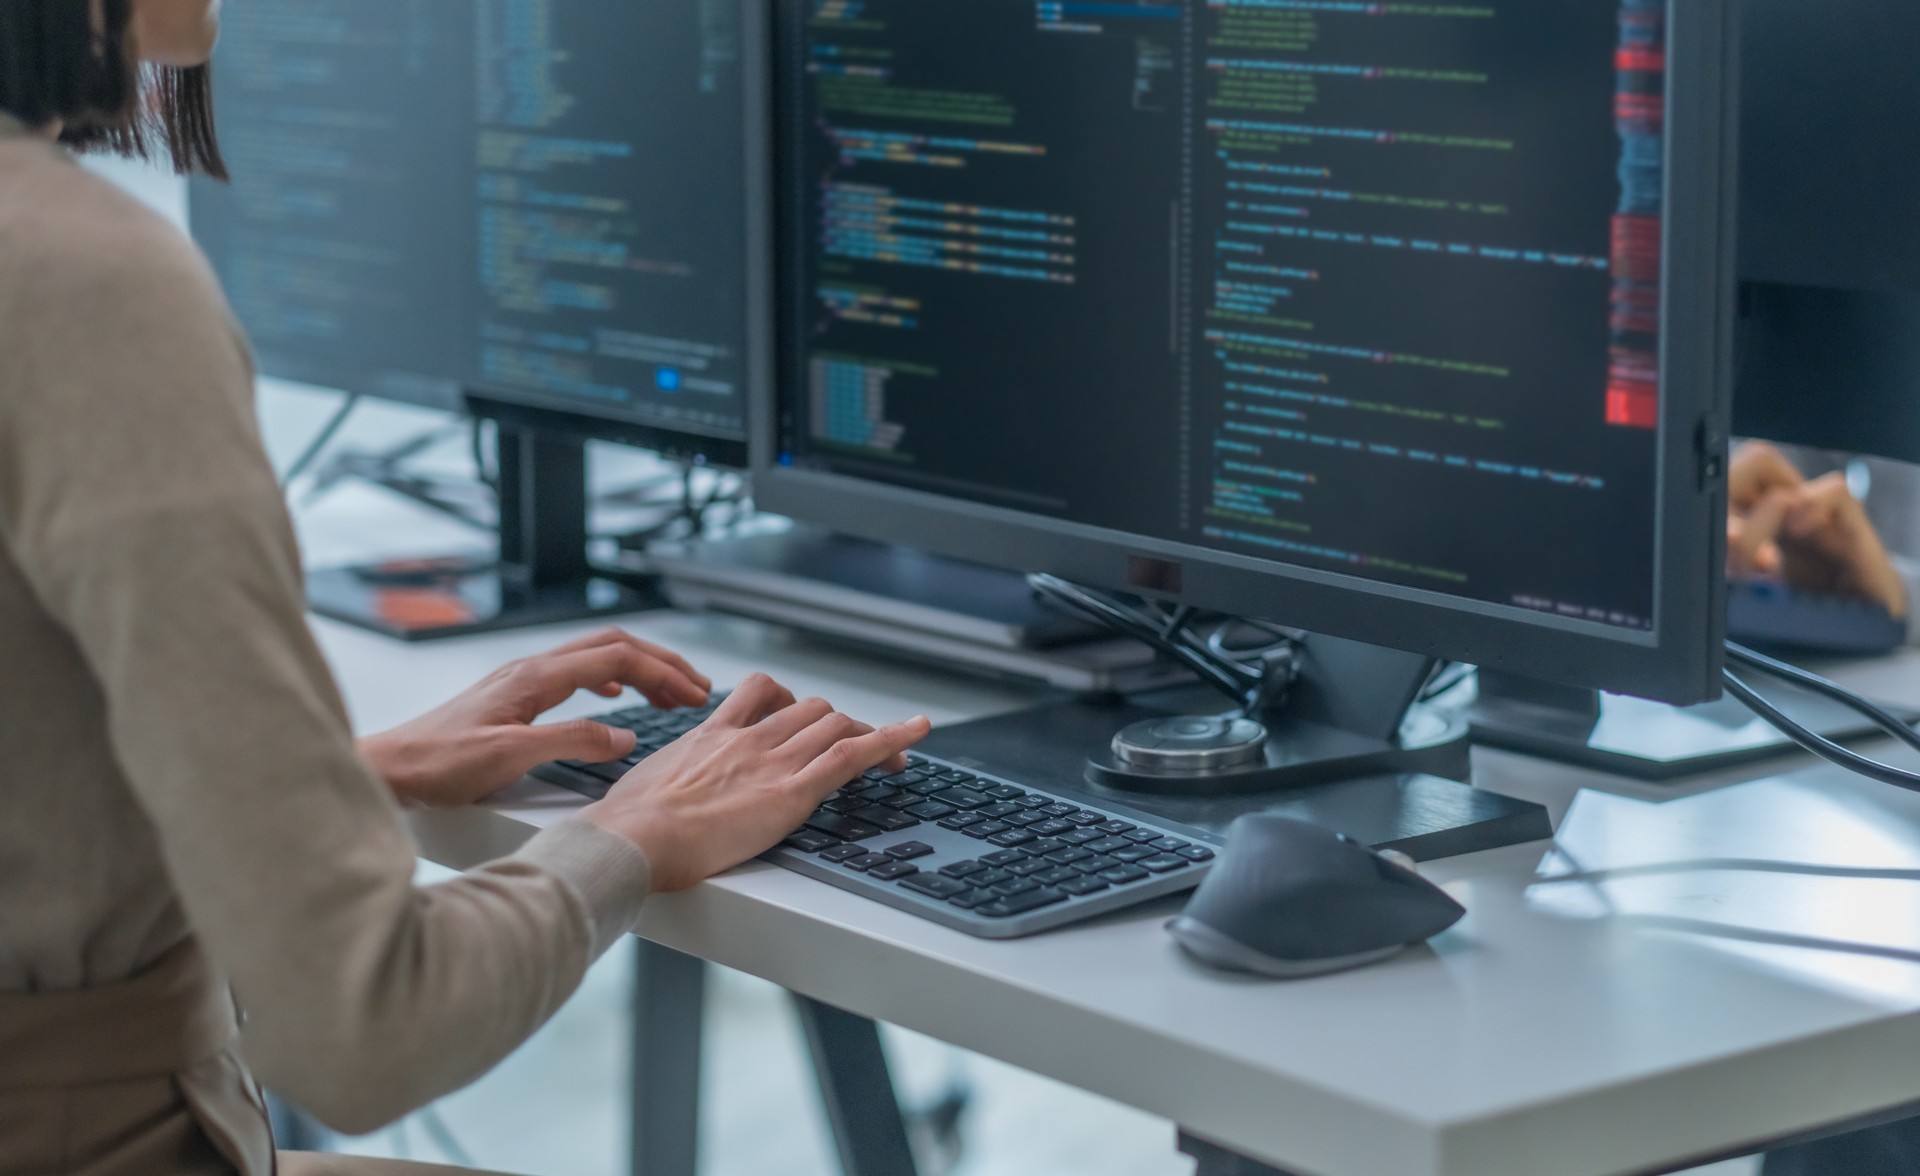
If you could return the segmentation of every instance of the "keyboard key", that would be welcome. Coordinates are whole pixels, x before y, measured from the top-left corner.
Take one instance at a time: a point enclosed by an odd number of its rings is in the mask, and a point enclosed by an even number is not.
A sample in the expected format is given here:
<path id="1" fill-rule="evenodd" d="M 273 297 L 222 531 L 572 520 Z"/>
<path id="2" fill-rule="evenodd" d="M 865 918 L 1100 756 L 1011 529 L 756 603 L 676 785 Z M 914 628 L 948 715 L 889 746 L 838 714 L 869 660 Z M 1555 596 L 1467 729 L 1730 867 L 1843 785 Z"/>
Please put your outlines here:
<path id="1" fill-rule="evenodd" d="M 1138 844 L 1145 844 L 1160 839 L 1162 835 L 1156 831 L 1145 829 L 1136 829 L 1132 832 L 1122 835 L 1128 840 Z"/>
<path id="2" fill-rule="evenodd" d="M 955 811 L 952 807 L 936 800 L 927 800 L 904 810 L 908 814 L 924 820 L 937 820 L 952 815 Z"/>
<path id="3" fill-rule="evenodd" d="M 1159 854 L 1136 863 L 1140 867 L 1156 873 L 1166 873 L 1185 868 L 1191 864 L 1185 859 L 1173 854 Z"/>
<path id="4" fill-rule="evenodd" d="M 1047 860 L 1057 865 L 1067 865 L 1090 859 L 1097 856 L 1084 849 L 1071 847 L 1046 855 Z"/>
<path id="5" fill-rule="evenodd" d="M 1109 884 L 1097 877 L 1088 877 L 1080 876 L 1063 881 L 1058 884 L 1060 889 L 1073 896 L 1086 896 L 1109 888 Z"/>
<path id="6" fill-rule="evenodd" d="M 1100 831 L 1112 835 L 1123 835 L 1134 831 L 1138 826 L 1119 820 L 1110 820 L 1096 826 Z"/>
<path id="7" fill-rule="evenodd" d="M 1152 847 L 1161 851 L 1171 853 L 1188 847 L 1191 843 L 1170 837 L 1164 837 L 1151 842 Z"/>
<path id="8" fill-rule="evenodd" d="M 1002 822 L 994 821 L 986 821 L 960 830 L 968 837 L 978 839 L 986 839 L 995 834 L 1007 831 L 1013 827 Z"/>
<path id="9" fill-rule="evenodd" d="M 978 888 L 989 888 L 1000 883 L 1010 880 L 1014 877 L 1008 870 L 997 868 L 992 868 L 973 875 L 966 880 Z"/>
<path id="10" fill-rule="evenodd" d="M 990 888 L 996 895 L 1004 897 L 1021 894 L 1039 888 L 1041 884 L 1029 878 L 1019 877 L 1013 877 Z"/>
<path id="11" fill-rule="evenodd" d="M 995 901 L 998 897 L 990 890 L 977 888 L 952 896 L 947 900 L 950 904 L 962 909 L 971 910 L 990 902 Z"/>
<path id="12" fill-rule="evenodd" d="M 975 810 L 988 819 L 1001 819 L 1007 816 L 1025 811 L 1017 804 L 1008 802 L 1001 802 L 979 810 Z"/>
<path id="13" fill-rule="evenodd" d="M 939 821 L 940 827 L 951 830 L 962 830 L 982 822 L 984 818 L 975 813 L 959 813 Z"/>
<path id="14" fill-rule="evenodd" d="M 915 770 L 909 770 L 886 778 L 885 782 L 896 787 L 903 789 L 927 779 L 927 775 Z"/>
<path id="15" fill-rule="evenodd" d="M 1116 885 L 1123 885 L 1145 879 L 1151 876 L 1148 871 L 1129 865 L 1121 865 L 1109 870 L 1100 872 L 1097 876 L 1103 880 Z"/>
<path id="16" fill-rule="evenodd" d="M 807 853 L 813 853 L 842 844 L 840 840 L 827 834 L 807 829 L 802 829 L 784 840 L 781 845 Z"/>
<path id="17" fill-rule="evenodd" d="M 1024 861 L 1013 864 L 1005 868 L 1017 876 L 1024 877 L 1041 873 L 1057 867 L 1042 858 L 1031 858 Z"/>
<path id="18" fill-rule="evenodd" d="M 937 899 L 948 899 L 972 889 L 968 883 L 955 878 L 934 874 L 919 873 L 905 879 L 901 883 L 902 887 Z"/>
<path id="19" fill-rule="evenodd" d="M 819 856 L 824 860 L 836 863 L 844 862 L 855 857 L 863 856 L 867 851 L 864 847 L 842 843 L 837 847 L 820 852 Z"/>
<path id="20" fill-rule="evenodd" d="M 1025 847 L 1028 853 L 1035 855 L 1044 855 L 1056 852 L 1066 847 L 1066 843 L 1060 839 L 1042 837 L 1031 843 Z M 1037 829 L 1030 829 L 1029 832 L 1037 832 Z"/>
<path id="21" fill-rule="evenodd" d="M 940 793 L 940 800 L 957 808 L 970 810 L 985 807 L 992 803 L 989 797 L 972 789 L 961 787 L 951 787 Z"/>
<path id="22" fill-rule="evenodd" d="M 972 774 L 956 768 L 948 768 L 938 773 L 939 777 L 952 783 L 963 784 L 975 782 L 978 778 Z"/>
<path id="23" fill-rule="evenodd" d="M 1011 826 L 1026 827 L 1043 823 L 1047 819 L 1032 811 L 1022 811 L 1009 815 L 1002 819 Z"/>
<path id="24" fill-rule="evenodd" d="M 1153 850 L 1150 846 L 1132 845 L 1127 848 L 1115 851 L 1111 856 L 1124 863 L 1135 863 L 1157 855 L 1159 851 Z"/>
<path id="25" fill-rule="evenodd" d="M 1035 840 L 1034 835 L 1022 829 L 1010 829 L 1005 832 L 995 834 L 987 838 L 990 843 L 1006 847 L 1016 847 Z"/>
<path id="26" fill-rule="evenodd" d="M 1123 837 L 1109 836 L 1087 844 L 1087 848 L 1096 853 L 1110 853 L 1130 847 L 1133 843 Z"/>
<path id="27" fill-rule="evenodd" d="M 1093 874 L 1125 864 L 1113 856 L 1097 855 L 1074 864 L 1084 873 Z"/>
<path id="28" fill-rule="evenodd" d="M 889 864 L 894 860 L 881 853 L 867 853 L 860 856 L 847 859 L 842 863 L 852 869 L 863 872 L 867 871 L 875 867 Z"/>
<path id="29" fill-rule="evenodd" d="M 1213 851 L 1204 847 L 1196 845 L 1190 845 L 1185 848 L 1173 851 L 1179 856 L 1192 862 L 1201 863 L 1212 860 L 1215 855 Z"/>
<path id="30" fill-rule="evenodd" d="M 1084 828 L 1062 836 L 1061 840 L 1070 845 L 1083 846 L 1093 842 L 1105 839 L 1106 835 L 1093 828 Z"/>
<path id="31" fill-rule="evenodd" d="M 1029 859 L 1031 855 L 1027 851 L 1016 849 L 1007 849 L 983 855 L 980 860 L 989 867 L 1006 867 Z"/>
<path id="32" fill-rule="evenodd" d="M 933 854 L 935 850 L 930 846 L 918 841 L 910 841 L 889 847 L 881 851 L 889 856 L 902 861 L 915 859 Z"/>
<path id="33" fill-rule="evenodd" d="M 983 862 L 970 860 L 951 863 L 940 868 L 939 873 L 956 878 L 965 878 L 982 872 L 990 868 Z"/>
<path id="34" fill-rule="evenodd" d="M 1069 822 L 1056 818 L 1028 827 L 1037 835 L 1043 837 L 1056 837 L 1066 833 L 1075 831 L 1075 827 Z"/>
<path id="35" fill-rule="evenodd" d="M 952 782 L 937 778 L 933 778 L 910 785 L 907 790 L 924 797 L 940 793 L 953 787 Z"/>
<path id="36" fill-rule="evenodd" d="M 869 801 L 857 796 L 841 796 L 824 802 L 821 807 L 829 812 L 843 814 L 850 814 L 868 806 Z"/>
<path id="37" fill-rule="evenodd" d="M 854 794 L 872 803 L 877 803 L 898 795 L 901 790 L 885 784 L 872 784 L 865 788 L 856 790 Z"/>
<path id="38" fill-rule="evenodd" d="M 876 767 L 867 771 L 863 774 L 863 778 L 869 781 L 878 782 L 883 780 L 893 774 L 885 769 Z"/>
<path id="39" fill-rule="evenodd" d="M 853 819 L 865 821 L 887 832 L 899 831 L 920 824 L 918 819 L 880 805 L 863 808 L 850 815 Z"/>
<path id="40" fill-rule="evenodd" d="M 984 789 L 987 794 L 995 799 L 1003 801 L 1018 800 L 1025 796 L 1025 791 L 1015 786 L 1004 784 L 1000 784 Z"/>
<path id="41" fill-rule="evenodd" d="M 975 909 L 981 914 L 990 917 L 1008 917 L 1039 909 L 1066 900 L 1067 894 L 1058 888 L 1043 888 L 1004 898 Z"/>
<path id="42" fill-rule="evenodd" d="M 1080 872 L 1068 866 L 1055 866 L 1045 871 L 1030 876 L 1042 884 L 1052 886 L 1080 877 Z"/>
<path id="43" fill-rule="evenodd" d="M 885 807 L 896 810 L 904 810 L 924 802 L 924 798 L 910 791 L 900 791 L 894 796 L 880 802 Z"/>
<path id="44" fill-rule="evenodd" d="M 872 868 L 869 872 L 869 876 L 886 881 L 896 881 L 919 873 L 918 867 L 907 861 L 894 860 L 889 863 Z"/>
<path id="45" fill-rule="evenodd" d="M 1105 819 L 1102 813 L 1082 810 L 1074 813 L 1064 818 L 1070 821 L 1075 825 L 1084 828 L 1091 828 L 1103 823 Z"/>
<path id="46" fill-rule="evenodd" d="M 1046 816 L 1056 818 L 1064 818 L 1078 811 L 1075 805 L 1063 803 L 1058 803 L 1039 809 Z"/>
<path id="47" fill-rule="evenodd" d="M 806 822 L 808 828 L 831 835 L 843 841 L 861 841 L 880 835 L 882 829 L 864 821 L 831 813 L 817 813 Z"/>
<path id="48" fill-rule="evenodd" d="M 1034 810 L 1042 809 L 1056 803 L 1053 798 L 1034 794 L 1029 794 L 1018 801 L 1023 807 Z"/>

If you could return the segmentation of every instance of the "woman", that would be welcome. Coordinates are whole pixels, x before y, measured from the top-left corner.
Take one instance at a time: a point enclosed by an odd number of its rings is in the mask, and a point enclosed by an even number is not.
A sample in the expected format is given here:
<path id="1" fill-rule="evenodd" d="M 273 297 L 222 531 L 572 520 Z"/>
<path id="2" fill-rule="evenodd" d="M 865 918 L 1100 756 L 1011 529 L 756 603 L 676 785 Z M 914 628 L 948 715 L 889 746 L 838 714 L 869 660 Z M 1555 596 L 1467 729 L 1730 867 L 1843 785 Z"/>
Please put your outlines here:
<path id="1" fill-rule="evenodd" d="M 133 151 L 160 135 L 177 163 L 219 173 L 203 69 L 217 30 L 218 0 L 5 0 L 0 3 L 0 1172 L 100 1175 L 267 1174 L 276 1164 L 253 1072 L 341 1131 L 369 1131 L 479 1076 L 556 1011 L 594 958 L 630 930 L 647 892 L 683 889 L 772 845 L 841 782 L 897 757 L 927 731 L 924 718 L 877 732 L 759 677 L 747 680 L 706 724 L 653 758 L 598 803 L 534 838 L 521 853 L 443 885 L 418 890 L 399 805 L 471 803 L 551 758 L 606 760 L 627 753 L 634 737 L 590 722 L 533 727 L 532 720 L 583 687 L 610 697 L 631 686 L 662 706 L 704 702 L 711 684 L 677 656 L 613 631 L 507 667 L 424 719 L 354 746 L 342 706 L 303 620 L 297 551 L 254 425 L 249 358 L 203 260 L 177 233 L 76 165 L 60 142 Z"/>

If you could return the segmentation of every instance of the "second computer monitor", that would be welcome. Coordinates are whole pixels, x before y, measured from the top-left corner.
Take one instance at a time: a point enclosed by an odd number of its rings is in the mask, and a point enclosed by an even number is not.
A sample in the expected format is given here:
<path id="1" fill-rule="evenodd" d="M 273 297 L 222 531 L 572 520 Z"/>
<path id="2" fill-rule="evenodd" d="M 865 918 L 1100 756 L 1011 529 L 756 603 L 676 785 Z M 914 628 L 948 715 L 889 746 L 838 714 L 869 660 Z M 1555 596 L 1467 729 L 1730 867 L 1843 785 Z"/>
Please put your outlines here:
<path id="1" fill-rule="evenodd" d="M 1430 6 L 1267 0 L 778 0 L 772 38 L 777 340 L 762 397 L 757 489 L 763 504 L 843 529 L 1575 683 L 1691 701 L 1717 691 L 1719 479 L 1731 297 L 1722 4 L 1641 0 Z"/>
<path id="2" fill-rule="evenodd" d="M 568 415 L 579 429 L 743 464 L 745 354 L 744 149 L 738 0 L 665 0 L 637 5 L 561 0 L 252 0 L 229 8 L 215 76 L 219 121 L 234 183 L 195 182 L 190 195 L 192 228 L 214 262 L 268 375 L 452 409 L 467 392 Z"/>

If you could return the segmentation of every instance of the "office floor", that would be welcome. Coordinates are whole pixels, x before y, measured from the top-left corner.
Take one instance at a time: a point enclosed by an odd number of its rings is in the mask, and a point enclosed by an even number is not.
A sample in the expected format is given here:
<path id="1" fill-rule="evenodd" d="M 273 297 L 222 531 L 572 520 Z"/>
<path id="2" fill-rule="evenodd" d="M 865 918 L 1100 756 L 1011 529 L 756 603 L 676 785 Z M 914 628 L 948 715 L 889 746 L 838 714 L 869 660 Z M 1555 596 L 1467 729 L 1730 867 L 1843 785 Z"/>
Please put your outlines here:
<path id="1" fill-rule="evenodd" d="M 624 1169 L 625 1072 L 631 956 L 618 949 L 591 972 L 581 991 L 541 1033 L 484 1080 L 442 1102 L 435 1111 L 457 1148 L 481 1165 L 527 1176 L 612 1176 Z M 1172 1124 L 914 1034 L 889 1031 L 888 1044 L 906 1099 L 924 1103 L 962 1081 L 973 1093 L 961 1133 L 963 1151 L 948 1176 L 1184 1176 L 1191 1166 L 1174 1153 Z M 781 991 L 741 974 L 715 970 L 710 988 L 701 1131 L 705 1176 L 835 1176 L 837 1168 L 796 1023 Z M 396 509 L 378 492 L 348 486 L 301 512 L 301 532 L 311 562 L 381 554 L 368 548 L 367 517 Z M 275 388 L 262 396 L 263 423 L 269 447 L 281 464 L 289 460 L 328 416 L 330 398 Z M 415 1117 L 395 1129 L 341 1145 L 360 1154 L 454 1160 L 427 1120 Z M 341 444 L 375 445 L 410 435 L 433 423 L 431 416 L 373 405 L 341 433 Z M 176 220 L 184 204 L 180 184 L 119 164 L 102 168 Z M 477 537 L 455 524 L 420 517 L 407 527 L 413 545 L 425 534 L 471 544 Z M 1740 1161 L 1699 1170 L 1692 1176 L 1754 1176 L 1757 1164 Z M 436 457 L 457 464 L 462 448 L 454 441 Z"/>

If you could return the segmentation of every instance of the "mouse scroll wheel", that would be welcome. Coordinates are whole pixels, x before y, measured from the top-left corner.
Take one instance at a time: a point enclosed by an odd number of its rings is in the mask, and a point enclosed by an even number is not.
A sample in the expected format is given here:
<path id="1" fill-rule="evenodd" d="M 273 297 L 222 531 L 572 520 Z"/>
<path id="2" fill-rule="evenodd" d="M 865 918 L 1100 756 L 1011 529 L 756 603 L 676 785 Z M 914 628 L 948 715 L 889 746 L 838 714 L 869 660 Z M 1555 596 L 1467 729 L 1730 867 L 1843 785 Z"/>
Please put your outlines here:
<path id="1" fill-rule="evenodd" d="M 1383 850 L 1378 852 L 1381 858 L 1416 874 L 1420 873 L 1418 863 L 1408 855 L 1402 852 L 1394 850 Z"/>

